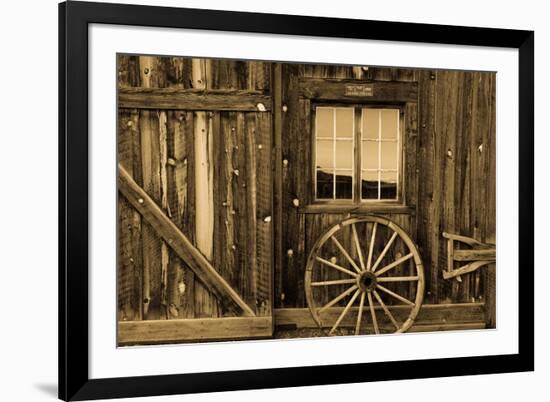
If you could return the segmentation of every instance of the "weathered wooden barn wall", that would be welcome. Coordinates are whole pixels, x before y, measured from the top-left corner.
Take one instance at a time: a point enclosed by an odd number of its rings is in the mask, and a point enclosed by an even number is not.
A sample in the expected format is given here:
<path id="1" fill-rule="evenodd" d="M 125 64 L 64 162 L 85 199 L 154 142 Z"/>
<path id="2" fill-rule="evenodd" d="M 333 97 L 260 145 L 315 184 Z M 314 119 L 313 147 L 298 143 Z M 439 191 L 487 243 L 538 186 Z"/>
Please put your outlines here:
<path id="1" fill-rule="evenodd" d="M 487 284 L 494 284 L 494 266 L 462 277 L 462 282 L 441 278 L 447 255 L 441 231 L 457 233 L 488 242 L 495 242 L 496 173 L 495 136 L 495 73 L 416 70 L 412 69 L 292 64 L 120 55 L 118 59 L 118 86 L 125 91 L 125 106 L 119 108 L 118 132 L 119 162 L 132 177 L 153 199 L 258 315 L 270 314 L 272 300 L 275 308 L 305 307 L 304 274 L 308 254 L 313 244 L 328 227 L 350 216 L 349 212 L 307 210 L 313 184 L 309 169 L 311 162 L 311 100 L 300 96 L 300 84 L 313 79 L 341 79 L 367 83 L 388 82 L 418 85 L 418 99 L 404 105 L 404 194 L 408 208 L 371 210 L 398 223 L 418 244 L 426 276 L 425 304 L 486 302 L 491 306 L 494 289 L 487 289 Z M 214 317 L 232 315 L 125 199 L 122 195 L 119 199 L 119 266 L 118 271 L 119 317 L 121 321 Z M 238 110 L 200 108 L 204 100 L 199 93 L 209 90 L 219 90 L 230 96 L 231 102 L 250 103 L 250 94 L 265 95 L 266 111 Z M 183 108 L 167 100 L 161 110 L 143 107 L 152 89 L 196 90 L 195 107 Z M 276 148 L 273 126 L 279 123 L 270 109 L 277 96 L 281 96 L 282 110 L 280 117 L 282 139 L 280 152 Z M 342 233 L 342 242 L 354 254 L 350 233 Z M 279 84 L 272 79 L 275 68 L 282 70 Z M 413 290 L 401 284 L 400 294 L 407 295 Z M 281 199 L 272 190 L 279 185 L 282 189 Z M 385 240 L 382 236 L 376 249 L 382 249 Z"/>
<path id="2" fill-rule="evenodd" d="M 309 167 L 311 163 L 310 101 L 300 97 L 296 89 L 310 78 L 343 79 L 354 79 L 360 82 L 418 82 L 418 102 L 407 104 L 405 112 L 406 128 L 404 134 L 405 170 L 404 174 L 406 203 L 413 209 L 393 214 L 384 209 L 370 211 L 396 221 L 418 243 L 427 279 L 425 303 L 483 302 L 488 293 L 494 294 L 494 289 L 487 293 L 484 283 L 494 283 L 494 277 L 489 281 L 484 280 L 487 274 L 478 272 L 464 276 L 462 282 L 442 279 L 442 270 L 446 265 L 446 243 L 440 233 L 444 231 L 470 236 L 482 241 L 495 242 L 495 201 L 496 197 L 495 176 L 495 73 L 436 71 L 389 68 L 283 64 L 283 91 L 282 100 L 287 109 L 283 116 L 282 156 L 283 160 L 283 222 L 281 238 L 282 246 L 280 263 L 275 269 L 275 307 L 305 307 L 303 278 L 308 254 L 313 244 L 326 229 L 349 216 L 349 213 L 304 213 L 303 204 L 307 202 L 313 185 Z M 486 271 L 494 275 L 494 266 Z M 353 250 L 352 245 L 348 243 L 345 248 Z M 406 287 L 399 292 L 407 294 Z"/>
<path id="3" fill-rule="evenodd" d="M 271 215 L 271 113 L 258 111 L 233 111 L 129 108 L 119 107 L 118 125 L 119 162 L 132 177 L 163 210 L 184 234 L 207 258 L 223 277 L 258 315 L 269 314 L 271 306 L 271 225 L 263 220 Z M 120 320 L 146 320 L 184 318 L 216 317 L 230 314 L 186 265 L 130 205 L 124 197 L 119 196 L 119 239 L 118 298 Z M 245 96 L 249 93 L 268 94 L 270 85 L 270 63 L 195 59 L 179 57 L 118 56 L 118 89 L 133 88 L 137 91 L 152 88 L 212 90 L 226 90 L 228 94 Z"/>

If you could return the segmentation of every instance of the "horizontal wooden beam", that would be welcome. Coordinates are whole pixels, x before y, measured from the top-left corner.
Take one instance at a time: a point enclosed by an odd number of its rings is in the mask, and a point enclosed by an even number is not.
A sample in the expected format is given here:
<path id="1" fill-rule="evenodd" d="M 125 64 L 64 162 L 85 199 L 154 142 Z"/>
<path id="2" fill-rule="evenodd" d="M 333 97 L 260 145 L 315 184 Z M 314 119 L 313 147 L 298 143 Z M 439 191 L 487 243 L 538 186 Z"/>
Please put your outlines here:
<path id="1" fill-rule="evenodd" d="M 242 311 L 245 316 L 255 316 L 254 312 L 246 303 L 215 269 L 197 248 L 188 239 L 162 210 L 132 178 L 124 168 L 119 163 L 118 189 L 154 230 L 195 273 L 205 285 L 209 287 L 221 300 L 224 305 L 237 307 L 238 311 Z"/>
<path id="2" fill-rule="evenodd" d="M 427 304 L 422 306 L 416 319 L 414 326 L 438 326 L 451 324 L 474 323 L 485 323 L 484 303 L 461 303 L 459 304 Z M 275 326 L 294 326 L 297 328 L 316 328 L 317 326 L 312 317 L 309 309 L 305 308 L 281 308 L 274 311 Z M 338 318 L 344 307 L 333 307 L 325 310 L 322 315 L 323 325 L 330 328 Z M 410 306 L 393 306 L 389 305 L 388 308 L 392 313 L 398 322 L 403 322 L 407 317 L 410 311 Z M 342 327 L 354 327 L 356 322 L 358 307 L 352 307 L 340 325 Z M 386 316 L 380 306 L 375 307 L 380 326 L 392 326 L 392 324 Z M 367 317 L 370 312 L 366 305 L 363 312 Z"/>
<path id="3" fill-rule="evenodd" d="M 184 319 L 170 320 L 122 321 L 118 322 L 118 336 L 117 341 L 119 346 L 168 343 L 187 342 L 216 341 L 238 339 L 264 338 L 272 336 L 272 317 L 228 317 L 226 318 Z"/>
<path id="4" fill-rule="evenodd" d="M 496 249 L 474 249 L 454 250 L 453 255 L 454 260 L 459 261 L 494 261 L 496 258 Z"/>
<path id="5" fill-rule="evenodd" d="M 354 204 L 350 205 L 341 204 L 343 205 L 327 203 L 325 204 L 319 203 L 321 204 L 310 204 L 299 208 L 300 213 L 310 214 L 329 213 L 374 213 L 383 214 L 387 213 L 392 214 L 402 214 L 415 215 L 415 208 L 411 206 L 397 205 L 367 205 L 369 204 L 361 205 Z"/>
<path id="6" fill-rule="evenodd" d="M 227 90 L 212 90 L 206 91 L 202 90 L 190 89 L 143 88 L 120 88 L 118 94 L 118 108 L 125 108 L 150 109 L 166 109 L 189 110 L 212 111 L 266 111 L 271 110 L 271 97 L 258 92 L 249 91 Z"/>
<path id="7" fill-rule="evenodd" d="M 314 79 L 303 79 L 300 83 L 300 96 L 311 99 L 337 101 L 340 100 L 363 102 L 396 102 L 400 103 L 413 102 L 417 102 L 418 98 L 418 82 L 367 82 L 359 80 Z"/>

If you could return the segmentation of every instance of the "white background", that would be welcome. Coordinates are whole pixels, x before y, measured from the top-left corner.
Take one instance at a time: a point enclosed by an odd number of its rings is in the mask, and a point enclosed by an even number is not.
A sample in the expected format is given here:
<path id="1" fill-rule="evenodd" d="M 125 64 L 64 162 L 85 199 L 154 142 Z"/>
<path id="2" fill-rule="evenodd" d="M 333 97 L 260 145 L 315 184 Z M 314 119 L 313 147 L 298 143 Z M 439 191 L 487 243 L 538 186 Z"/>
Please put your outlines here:
<path id="1" fill-rule="evenodd" d="M 3 9 L 0 41 L 3 72 L 2 89 L 0 165 L 2 191 L 0 199 L 1 263 L 2 315 L 3 323 L 0 335 L 1 400 L 49 401 L 55 398 L 57 367 L 57 59 L 57 7 L 55 1 L 13 2 Z M 537 206 L 548 196 L 543 175 L 549 168 L 545 150 L 550 145 L 543 122 L 548 103 L 544 89 L 550 88 L 547 76 L 542 72 L 550 70 L 550 60 L 546 50 L 550 44 L 550 29 L 545 19 L 544 2 L 524 1 L 520 3 L 465 1 L 451 3 L 432 1 L 393 1 L 390 8 L 387 3 L 337 2 L 301 2 L 280 0 L 276 2 L 212 1 L 148 2 L 157 4 L 267 12 L 348 17 L 356 18 L 515 28 L 536 30 L 537 87 L 536 112 L 537 149 Z M 403 399 L 412 401 L 449 400 L 514 399 L 540 400 L 546 397 L 545 379 L 550 376 L 549 349 L 546 342 L 538 342 L 537 347 L 536 373 L 532 373 L 330 386 L 166 397 L 148 400 L 253 401 L 279 401 L 283 398 L 291 400 L 303 398 L 325 400 L 361 397 Z M 548 220 L 548 210 L 538 210 L 537 217 L 537 284 L 537 338 L 545 337 L 550 329 L 545 312 L 549 305 L 544 296 L 550 283 L 550 276 L 543 263 L 546 237 L 542 227 Z"/>

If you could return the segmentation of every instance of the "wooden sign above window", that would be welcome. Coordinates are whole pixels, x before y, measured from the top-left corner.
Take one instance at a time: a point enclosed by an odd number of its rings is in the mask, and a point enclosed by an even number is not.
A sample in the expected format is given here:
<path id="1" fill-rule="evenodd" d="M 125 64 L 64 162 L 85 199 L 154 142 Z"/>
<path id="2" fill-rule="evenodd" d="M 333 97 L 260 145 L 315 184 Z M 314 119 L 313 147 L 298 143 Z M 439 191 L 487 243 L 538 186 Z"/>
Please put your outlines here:
<path id="1" fill-rule="evenodd" d="M 333 101 L 349 99 L 357 100 L 362 98 L 366 98 L 370 101 L 400 103 L 417 102 L 418 94 L 418 82 L 369 82 L 368 84 L 362 83 L 356 80 L 338 79 L 310 79 L 306 78 L 301 80 L 300 85 L 300 96 L 306 98 L 320 100 L 329 100 Z"/>

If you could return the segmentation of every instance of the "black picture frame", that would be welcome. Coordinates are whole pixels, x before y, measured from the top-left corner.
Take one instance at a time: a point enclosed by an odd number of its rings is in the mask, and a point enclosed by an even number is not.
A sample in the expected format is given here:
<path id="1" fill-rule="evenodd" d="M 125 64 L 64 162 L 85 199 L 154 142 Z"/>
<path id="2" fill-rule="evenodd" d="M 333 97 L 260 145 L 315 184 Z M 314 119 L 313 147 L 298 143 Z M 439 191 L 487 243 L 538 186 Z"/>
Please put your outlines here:
<path id="1" fill-rule="evenodd" d="M 71 1 L 59 4 L 59 398 L 66 400 L 82 400 L 282 387 L 466 375 L 528 371 L 534 371 L 534 32 L 517 30 L 297 16 L 131 5 L 112 4 Z M 175 28 L 331 37 L 513 48 L 519 50 L 519 234 L 519 314 L 518 353 L 505 355 L 351 364 L 332 366 L 303 367 L 97 379 L 89 379 L 88 316 L 82 313 L 88 311 L 88 263 L 89 259 L 88 214 L 88 25 L 92 23 Z"/>

